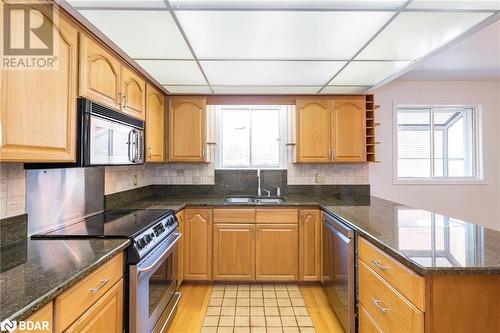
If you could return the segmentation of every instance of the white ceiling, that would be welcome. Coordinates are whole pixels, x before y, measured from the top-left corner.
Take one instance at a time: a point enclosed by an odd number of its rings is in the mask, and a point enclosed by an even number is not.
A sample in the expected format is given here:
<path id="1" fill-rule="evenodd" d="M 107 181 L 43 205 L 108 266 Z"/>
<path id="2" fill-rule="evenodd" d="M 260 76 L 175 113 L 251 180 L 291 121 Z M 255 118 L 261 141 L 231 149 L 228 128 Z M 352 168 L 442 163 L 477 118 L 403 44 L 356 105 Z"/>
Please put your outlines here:
<path id="1" fill-rule="evenodd" d="M 331 0 L 252 0 L 135 0 L 68 0 L 74 7 L 166 88 L 169 92 L 183 94 L 195 93 L 240 94 L 296 94 L 361 93 L 411 66 L 468 31 L 489 23 L 500 16 L 500 0 L 476 1 L 387 0 L 383 1 L 353 0 L 349 1 Z"/>
<path id="2" fill-rule="evenodd" d="M 404 80 L 500 80 L 500 22 L 499 20 L 475 34 L 462 40 L 432 57 L 421 62 L 412 70 L 398 78 Z"/>

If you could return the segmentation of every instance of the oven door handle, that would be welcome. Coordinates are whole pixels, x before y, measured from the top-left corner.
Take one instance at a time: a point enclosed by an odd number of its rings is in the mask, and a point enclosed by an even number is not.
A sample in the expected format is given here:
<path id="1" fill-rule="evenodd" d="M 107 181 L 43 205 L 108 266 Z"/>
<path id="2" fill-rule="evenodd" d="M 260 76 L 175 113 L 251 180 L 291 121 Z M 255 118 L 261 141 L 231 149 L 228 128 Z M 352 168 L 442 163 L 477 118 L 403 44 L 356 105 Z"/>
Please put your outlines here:
<path id="1" fill-rule="evenodd" d="M 144 267 L 137 267 L 137 271 L 139 274 L 144 273 L 146 273 L 152 270 L 162 261 L 169 255 L 169 253 L 172 249 L 177 243 L 182 236 L 182 234 L 178 233 L 176 235 L 175 233 L 175 238 L 171 243 L 166 250 L 165 250 L 159 255 L 158 256 L 153 263 L 143 268 Z"/>

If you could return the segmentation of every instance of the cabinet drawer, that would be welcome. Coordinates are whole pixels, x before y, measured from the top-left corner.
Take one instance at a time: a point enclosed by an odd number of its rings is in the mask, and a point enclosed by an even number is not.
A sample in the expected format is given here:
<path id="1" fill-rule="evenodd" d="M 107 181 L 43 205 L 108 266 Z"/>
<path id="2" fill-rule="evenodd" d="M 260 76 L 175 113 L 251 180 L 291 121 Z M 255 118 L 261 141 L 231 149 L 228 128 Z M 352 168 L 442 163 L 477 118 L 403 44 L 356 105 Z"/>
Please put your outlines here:
<path id="1" fill-rule="evenodd" d="M 87 277 L 55 299 L 55 320 L 56 332 L 61 332 L 79 317 L 117 282 L 123 276 L 123 253 L 120 253 L 103 266 L 98 269 Z"/>
<path id="2" fill-rule="evenodd" d="M 371 268 L 387 281 L 391 285 L 408 299 L 418 308 L 423 312 L 425 309 L 425 279 L 419 276 L 365 240 L 359 237 L 359 257 Z"/>
<path id="3" fill-rule="evenodd" d="M 256 209 L 256 223 L 291 223 L 298 224 L 298 209 Z"/>
<path id="4" fill-rule="evenodd" d="M 387 283 L 374 272 L 367 264 L 360 260 L 359 263 L 359 300 L 361 304 L 372 317 L 374 322 L 385 332 L 406 332 L 410 333 L 423 332 L 424 328 L 424 314 L 416 308 Z"/>
<path id="5" fill-rule="evenodd" d="M 255 209 L 213 209 L 214 219 L 214 223 L 255 223 Z"/>
<path id="6" fill-rule="evenodd" d="M 371 316 L 367 311 L 361 304 L 359 307 L 359 333 L 383 333 L 382 331 L 373 320 Z"/>

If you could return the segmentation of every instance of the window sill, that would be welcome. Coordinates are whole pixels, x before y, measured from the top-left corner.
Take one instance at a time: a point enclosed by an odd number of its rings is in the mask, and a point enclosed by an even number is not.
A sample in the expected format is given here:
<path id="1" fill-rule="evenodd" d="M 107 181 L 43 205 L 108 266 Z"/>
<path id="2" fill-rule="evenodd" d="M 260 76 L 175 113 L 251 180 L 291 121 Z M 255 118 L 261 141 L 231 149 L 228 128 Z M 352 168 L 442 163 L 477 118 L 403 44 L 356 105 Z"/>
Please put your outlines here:
<path id="1" fill-rule="evenodd" d="M 393 185 L 487 185 L 488 183 L 483 179 L 462 179 L 458 178 L 442 179 L 422 179 L 402 178 L 398 178 L 393 180 Z"/>

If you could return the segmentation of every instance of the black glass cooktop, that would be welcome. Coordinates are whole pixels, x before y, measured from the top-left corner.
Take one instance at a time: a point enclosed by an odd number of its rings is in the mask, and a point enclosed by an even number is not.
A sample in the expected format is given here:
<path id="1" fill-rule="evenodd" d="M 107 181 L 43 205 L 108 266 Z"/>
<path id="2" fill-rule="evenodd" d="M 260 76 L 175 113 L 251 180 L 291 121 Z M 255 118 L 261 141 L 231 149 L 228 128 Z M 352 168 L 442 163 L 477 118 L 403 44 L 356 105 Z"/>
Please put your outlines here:
<path id="1" fill-rule="evenodd" d="M 124 209 L 122 210 L 114 210 L 105 212 L 88 217 L 78 222 L 47 233 L 33 235 L 32 238 L 82 238 L 95 237 L 132 238 L 146 229 L 174 211 L 163 209 Z"/>

